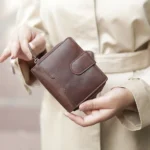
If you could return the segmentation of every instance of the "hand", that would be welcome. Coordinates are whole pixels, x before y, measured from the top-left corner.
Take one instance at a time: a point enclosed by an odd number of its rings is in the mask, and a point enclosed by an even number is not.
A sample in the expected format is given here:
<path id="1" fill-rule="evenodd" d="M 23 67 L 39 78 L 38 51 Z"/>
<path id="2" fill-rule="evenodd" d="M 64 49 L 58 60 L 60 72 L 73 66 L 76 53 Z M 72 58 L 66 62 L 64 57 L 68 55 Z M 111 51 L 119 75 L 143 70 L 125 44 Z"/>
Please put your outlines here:
<path id="1" fill-rule="evenodd" d="M 26 61 L 30 61 L 32 59 L 32 55 L 28 47 L 28 45 L 29 43 L 34 52 L 35 49 L 38 52 L 42 52 L 45 48 L 45 39 L 43 34 L 39 31 L 35 30 L 35 29 L 30 27 L 26 25 L 23 26 L 15 31 L 9 43 L 3 52 L 0 56 L 0 63 L 5 61 L 7 58 L 11 57 L 11 59 L 19 58 L 24 60 Z"/>
<path id="2" fill-rule="evenodd" d="M 100 122 L 105 121 L 115 116 L 121 111 L 130 106 L 136 106 L 134 98 L 132 94 L 128 89 L 124 88 L 113 88 L 112 90 L 107 93 L 103 96 L 96 98 L 92 100 L 89 100 L 83 103 L 79 106 L 79 110 L 83 111 L 85 114 L 84 118 L 75 114 L 66 112 L 65 115 L 73 121 L 79 125 L 84 127 L 93 125 Z"/>

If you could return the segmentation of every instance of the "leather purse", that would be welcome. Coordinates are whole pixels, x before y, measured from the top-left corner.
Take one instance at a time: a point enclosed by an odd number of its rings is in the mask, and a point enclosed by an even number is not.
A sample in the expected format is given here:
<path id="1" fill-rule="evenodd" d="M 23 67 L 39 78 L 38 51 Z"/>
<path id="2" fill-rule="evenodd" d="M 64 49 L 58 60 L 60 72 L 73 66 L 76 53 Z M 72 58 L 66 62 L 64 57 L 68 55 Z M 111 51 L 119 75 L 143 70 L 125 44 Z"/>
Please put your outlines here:
<path id="1" fill-rule="evenodd" d="M 107 80 L 107 76 L 98 68 L 94 59 L 94 55 L 93 53 L 89 51 L 85 51 L 70 37 L 69 37 L 57 45 L 49 52 L 45 54 L 39 59 L 35 56 L 33 57 L 35 61 L 35 66 L 30 70 L 33 74 L 43 85 L 56 99 L 68 112 L 74 111 L 78 109 L 80 104 L 87 100 L 91 99 L 96 97 L 96 96 L 103 88 Z"/>

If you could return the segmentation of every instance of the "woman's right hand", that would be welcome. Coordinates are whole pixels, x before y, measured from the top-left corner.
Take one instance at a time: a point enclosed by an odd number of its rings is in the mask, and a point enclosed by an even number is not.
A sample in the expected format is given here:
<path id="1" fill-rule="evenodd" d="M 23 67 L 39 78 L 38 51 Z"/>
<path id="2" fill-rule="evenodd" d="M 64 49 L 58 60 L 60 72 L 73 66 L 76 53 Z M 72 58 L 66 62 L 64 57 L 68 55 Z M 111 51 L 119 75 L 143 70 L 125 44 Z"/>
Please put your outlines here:
<path id="1" fill-rule="evenodd" d="M 19 58 L 23 60 L 28 61 L 32 60 L 32 55 L 28 47 L 28 44 L 30 44 L 30 46 L 35 53 L 39 53 L 38 54 L 44 50 L 45 48 L 46 43 L 45 39 L 44 34 L 37 30 L 26 25 L 23 26 L 16 30 L 12 36 L 11 40 L 10 41 L 7 46 L 3 52 L 0 56 L 0 63 L 4 62 L 7 58 L 11 57 L 11 59 Z"/>

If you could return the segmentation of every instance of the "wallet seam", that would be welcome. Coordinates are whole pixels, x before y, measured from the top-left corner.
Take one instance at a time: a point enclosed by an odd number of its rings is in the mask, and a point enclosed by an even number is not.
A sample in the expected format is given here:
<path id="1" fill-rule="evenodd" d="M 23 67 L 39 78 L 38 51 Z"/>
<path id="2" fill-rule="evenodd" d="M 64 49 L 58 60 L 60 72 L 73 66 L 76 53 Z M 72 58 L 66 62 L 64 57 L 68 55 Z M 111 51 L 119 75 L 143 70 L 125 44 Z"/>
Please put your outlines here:
<path id="1" fill-rule="evenodd" d="M 39 66 L 41 69 L 42 67 L 42 70 L 49 76 L 47 77 L 51 76 L 43 67 Z M 55 77 L 55 81 L 56 80 L 58 85 L 62 88 L 66 90 L 67 89 L 63 88 L 63 86 L 58 82 L 58 78 L 56 79 Z M 66 96 L 68 100 L 69 100 L 67 93 L 67 91 L 63 93 L 66 95 Z M 69 101 L 68 102 L 68 103 L 73 109 L 72 105 L 73 104 Z M 40 70 L 40 69 L 39 68 L 39 70 Z"/>
<path id="2" fill-rule="evenodd" d="M 102 85 L 105 83 L 106 83 L 107 79 L 107 77 L 103 82 L 96 87 L 86 98 L 77 105 L 77 107 L 82 103 L 88 99 L 92 94 L 98 90 L 101 86 Z"/>
<path id="3" fill-rule="evenodd" d="M 37 64 L 39 65 L 40 64 L 51 54 L 58 48 L 62 45 L 60 44 L 62 44 L 68 39 L 64 40 L 63 42 L 59 43 L 57 47 L 55 47 L 48 53 L 47 54 L 44 58 L 44 56 L 42 57 L 40 58 L 42 59 L 38 61 Z"/>
<path id="4" fill-rule="evenodd" d="M 103 82 L 96 87 L 88 96 L 84 98 L 84 100 L 79 103 L 76 107 L 77 107 L 82 103 L 88 99 L 92 94 L 98 90 L 101 86 L 102 84 L 103 86 L 104 82 L 105 84 L 108 79 L 108 77 L 101 71 L 97 65 L 95 65 L 95 68 L 100 72 L 102 76 L 106 78 Z"/>
<path id="5" fill-rule="evenodd" d="M 46 56 L 45 54 L 42 58 L 41 56 L 41 59 L 36 63 L 39 64 L 44 60 L 58 48 L 66 41 L 69 39 L 73 41 L 74 45 L 75 43 L 77 47 L 78 45 L 78 48 L 82 51 L 84 50 L 72 39 L 74 38 L 69 37 L 67 38 L 62 42 L 59 43 L 57 47 L 56 46 L 52 48 L 52 49 L 49 53 L 48 52 Z M 45 56 L 45 57 L 44 58 L 44 56 Z"/>

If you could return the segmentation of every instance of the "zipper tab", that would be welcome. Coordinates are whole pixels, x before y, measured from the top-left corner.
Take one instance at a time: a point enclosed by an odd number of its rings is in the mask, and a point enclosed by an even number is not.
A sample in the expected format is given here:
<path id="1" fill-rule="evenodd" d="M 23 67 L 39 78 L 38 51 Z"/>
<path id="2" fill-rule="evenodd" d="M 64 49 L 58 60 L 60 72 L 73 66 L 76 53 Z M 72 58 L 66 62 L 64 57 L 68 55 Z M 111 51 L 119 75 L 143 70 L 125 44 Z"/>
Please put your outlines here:
<path id="1" fill-rule="evenodd" d="M 35 65 L 39 59 L 36 57 L 37 58 L 33 58 L 34 60 Z"/>
<path id="2" fill-rule="evenodd" d="M 34 61 L 35 65 L 39 59 L 36 57 L 36 55 L 30 45 L 29 43 L 28 46 L 28 47 L 32 55 L 32 57 Z"/>

